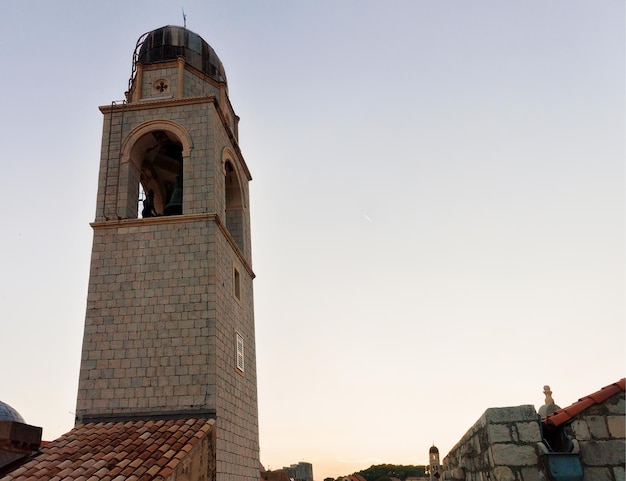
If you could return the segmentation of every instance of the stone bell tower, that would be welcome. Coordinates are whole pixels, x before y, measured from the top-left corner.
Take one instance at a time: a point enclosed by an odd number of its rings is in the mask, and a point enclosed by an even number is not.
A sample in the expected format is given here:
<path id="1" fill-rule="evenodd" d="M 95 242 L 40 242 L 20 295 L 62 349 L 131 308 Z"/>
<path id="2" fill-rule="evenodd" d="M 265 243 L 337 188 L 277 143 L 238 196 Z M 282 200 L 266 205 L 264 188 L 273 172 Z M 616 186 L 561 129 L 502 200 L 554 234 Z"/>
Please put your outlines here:
<path id="1" fill-rule="evenodd" d="M 433 445 L 429 450 L 429 477 L 430 481 L 437 481 L 442 475 L 442 471 L 439 458 L 439 451 L 437 447 Z"/>
<path id="2" fill-rule="evenodd" d="M 249 202 L 249 183 L 251 176 L 238 145 L 238 119 L 231 106 L 224 67 L 212 48 L 198 35 L 182 27 L 166 26 L 144 34 L 137 42 L 126 100 L 99 108 L 104 116 L 96 215 L 92 224 L 94 235 L 76 415 L 77 424 L 106 421 L 205 417 L 216 418 L 216 481 L 259 479 L 258 421 Z"/>

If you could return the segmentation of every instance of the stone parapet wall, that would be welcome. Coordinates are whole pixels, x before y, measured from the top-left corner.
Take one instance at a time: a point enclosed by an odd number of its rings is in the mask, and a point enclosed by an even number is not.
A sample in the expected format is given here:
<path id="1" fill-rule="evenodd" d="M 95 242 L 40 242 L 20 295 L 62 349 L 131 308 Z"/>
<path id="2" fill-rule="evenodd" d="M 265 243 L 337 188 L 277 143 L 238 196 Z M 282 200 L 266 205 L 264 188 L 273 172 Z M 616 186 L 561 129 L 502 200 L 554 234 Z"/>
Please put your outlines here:
<path id="1" fill-rule="evenodd" d="M 543 441 L 540 417 L 531 404 L 515 407 L 488 409 L 448 454 L 443 461 L 443 481 L 540 481 L 553 479 L 548 473 L 547 458 L 554 456 Z M 573 450 L 567 455 L 577 459 L 583 474 L 582 481 L 625 481 L 626 446 L 625 435 L 625 407 L 624 392 L 620 392 L 601 403 L 595 404 L 576 415 L 569 425 L 561 427 L 573 442 Z"/>
<path id="2" fill-rule="evenodd" d="M 530 405 L 516 407 L 488 409 L 443 460 L 444 480 L 465 481 L 484 481 L 488 480 L 507 481 L 539 481 L 547 478 L 539 471 L 540 455 L 542 447 L 539 419 L 534 407 Z"/>

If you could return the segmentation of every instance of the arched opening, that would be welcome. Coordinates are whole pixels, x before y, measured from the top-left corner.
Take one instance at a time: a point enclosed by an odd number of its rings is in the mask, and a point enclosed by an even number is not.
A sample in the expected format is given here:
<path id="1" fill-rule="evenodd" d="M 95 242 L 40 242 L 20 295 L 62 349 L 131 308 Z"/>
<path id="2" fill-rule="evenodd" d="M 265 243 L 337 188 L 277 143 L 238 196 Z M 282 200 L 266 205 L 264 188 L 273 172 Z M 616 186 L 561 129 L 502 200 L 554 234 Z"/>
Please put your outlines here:
<path id="1" fill-rule="evenodd" d="M 170 121 L 159 120 L 147 122 L 135 128 L 124 141 L 122 147 L 122 172 L 121 185 L 127 185 L 127 189 L 120 193 L 120 200 L 125 209 L 124 218 L 140 218 L 164 215 L 179 215 L 183 213 L 183 180 L 184 158 L 190 156 L 191 140 L 187 132 L 179 125 Z"/>
<path id="2" fill-rule="evenodd" d="M 139 217 L 145 218 L 161 215 L 182 215 L 182 187 L 183 169 L 182 144 L 171 134 L 162 130 L 155 130 L 143 135 L 134 145 L 131 154 L 131 160 L 139 175 L 138 192 L 139 203 L 138 207 Z"/>
<path id="3" fill-rule="evenodd" d="M 231 161 L 226 161 L 224 165 L 225 177 L 225 204 L 226 226 L 231 235 L 242 252 L 244 251 L 244 205 L 243 194 L 238 176 L 234 166 Z"/>

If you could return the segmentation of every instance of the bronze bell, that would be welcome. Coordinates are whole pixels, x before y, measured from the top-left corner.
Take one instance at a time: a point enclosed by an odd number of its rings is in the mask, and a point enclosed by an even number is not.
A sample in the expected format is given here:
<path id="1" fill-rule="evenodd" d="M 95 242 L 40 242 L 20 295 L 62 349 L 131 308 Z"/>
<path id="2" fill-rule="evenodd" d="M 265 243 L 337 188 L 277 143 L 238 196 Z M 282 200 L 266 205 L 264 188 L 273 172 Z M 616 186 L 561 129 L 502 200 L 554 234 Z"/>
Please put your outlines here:
<path id="1" fill-rule="evenodd" d="M 164 215 L 168 216 L 171 215 L 182 215 L 182 209 L 183 191 L 182 182 L 179 175 L 177 177 L 173 187 L 173 191 L 170 199 L 164 209 Z"/>

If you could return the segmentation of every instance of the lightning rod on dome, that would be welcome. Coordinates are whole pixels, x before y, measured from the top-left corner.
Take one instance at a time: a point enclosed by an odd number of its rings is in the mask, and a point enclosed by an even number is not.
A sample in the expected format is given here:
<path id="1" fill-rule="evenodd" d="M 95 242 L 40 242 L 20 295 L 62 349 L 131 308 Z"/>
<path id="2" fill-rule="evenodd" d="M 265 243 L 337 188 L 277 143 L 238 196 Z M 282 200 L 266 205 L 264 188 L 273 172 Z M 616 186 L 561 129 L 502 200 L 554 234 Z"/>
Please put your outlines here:
<path id="1" fill-rule="evenodd" d="M 186 28 L 186 15 L 184 9 L 184 7 L 182 7 L 183 24 L 183 27 Z"/>

